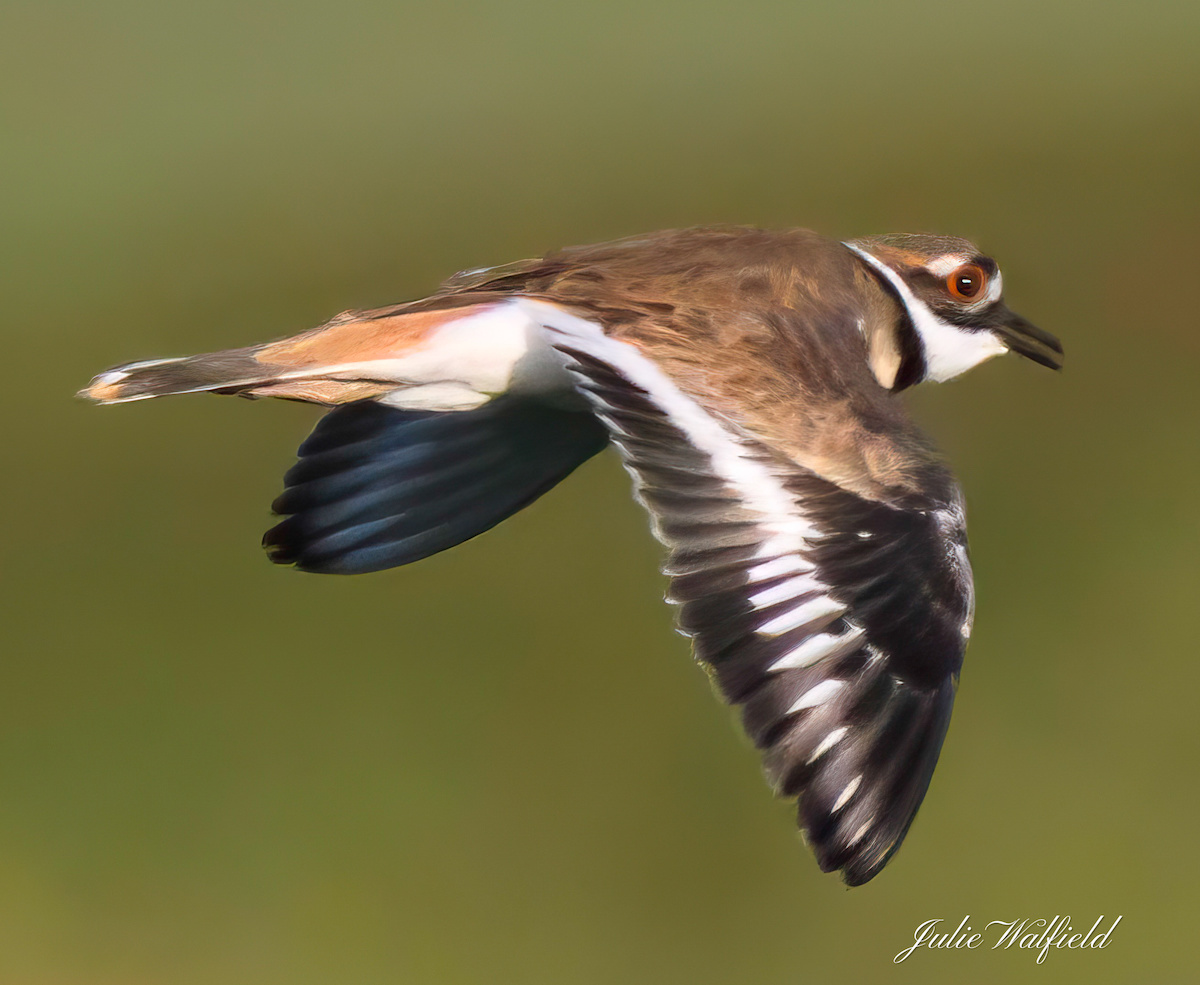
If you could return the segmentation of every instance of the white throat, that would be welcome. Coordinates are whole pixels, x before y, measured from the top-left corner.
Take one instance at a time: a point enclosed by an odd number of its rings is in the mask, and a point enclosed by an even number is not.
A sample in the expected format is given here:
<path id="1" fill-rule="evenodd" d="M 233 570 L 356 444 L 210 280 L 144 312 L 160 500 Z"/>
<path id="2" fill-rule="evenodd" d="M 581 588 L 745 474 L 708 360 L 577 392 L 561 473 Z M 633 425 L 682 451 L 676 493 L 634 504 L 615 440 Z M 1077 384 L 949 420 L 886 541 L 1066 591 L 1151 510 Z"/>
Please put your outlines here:
<path id="1" fill-rule="evenodd" d="M 926 367 L 925 379 L 941 382 L 951 379 L 987 360 L 1007 351 L 1007 347 L 991 332 L 986 330 L 969 331 L 942 320 L 916 296 L 895 271 L 863 250 L 849 243 L 843 244 L 882 274 L 894 288 L 905 307 L 913 325 L 922 342 Z"/>

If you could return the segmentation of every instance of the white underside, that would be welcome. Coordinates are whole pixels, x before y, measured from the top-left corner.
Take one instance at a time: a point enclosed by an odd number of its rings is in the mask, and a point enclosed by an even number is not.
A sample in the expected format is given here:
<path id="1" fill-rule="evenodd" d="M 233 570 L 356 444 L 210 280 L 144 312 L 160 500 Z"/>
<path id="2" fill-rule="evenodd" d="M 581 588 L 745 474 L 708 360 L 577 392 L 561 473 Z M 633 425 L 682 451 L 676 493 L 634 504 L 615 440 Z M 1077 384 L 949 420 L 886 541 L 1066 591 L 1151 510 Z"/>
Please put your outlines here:
<path id="1" fill-rule="evenodd" d="M 419 348 L 393 357 L 344 363 L 320 368 L 320 377 L 349 380 L 361 378 L 394 382 L 398 388 L 378 399 L 382 403 L 402 409 L 441 411 L 467 410 L 482 405 L 502 392 L 579 402 L 561 358 L 552 350 L 537 319 L 532 317 L 523 298 L 478 308 L 434 330 Z M 299 379 L 313 374 L 310 368 L 282 375 L 280 379 Z"/>

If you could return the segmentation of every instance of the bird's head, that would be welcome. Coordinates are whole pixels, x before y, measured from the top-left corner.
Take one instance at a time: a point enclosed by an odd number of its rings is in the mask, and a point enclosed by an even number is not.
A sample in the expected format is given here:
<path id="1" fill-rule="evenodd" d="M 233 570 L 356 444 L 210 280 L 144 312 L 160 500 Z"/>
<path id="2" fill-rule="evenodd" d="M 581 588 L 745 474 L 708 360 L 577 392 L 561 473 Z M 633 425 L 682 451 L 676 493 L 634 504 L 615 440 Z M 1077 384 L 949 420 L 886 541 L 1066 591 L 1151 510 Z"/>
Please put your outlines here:
<path id="1" fill-rule="evenodd" d="M 986 360 L 1010 350 L 1055 370 L 1063 368 L 1063 350 L 1059 340 L 1010 310 L 1003 301 L 1003 277 L 996 262 L 965 239 L 925 234 L 893 234 L 856 239 L 843 244 L 859 257 L 899 305 L 902 317 L 890 346 L 895 355 L 886 385 L 895 390 L 924 380 L 945 381 Z M 873 368 L 881 375 L 873 354 Z"/>

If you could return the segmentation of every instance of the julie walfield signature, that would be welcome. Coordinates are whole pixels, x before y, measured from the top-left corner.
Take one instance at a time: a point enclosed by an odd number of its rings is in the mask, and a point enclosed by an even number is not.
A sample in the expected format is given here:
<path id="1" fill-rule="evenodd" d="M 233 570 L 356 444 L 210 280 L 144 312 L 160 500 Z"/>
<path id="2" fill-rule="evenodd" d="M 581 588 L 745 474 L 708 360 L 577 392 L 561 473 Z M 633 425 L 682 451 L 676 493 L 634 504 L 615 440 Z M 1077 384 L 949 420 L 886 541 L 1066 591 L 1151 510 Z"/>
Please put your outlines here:
<path id="1" fill-rule="evenodd" d="M 1038 918 L 1015 919 L 1010 921 L 994 920 L 987 923 L 981 931 L 973 931 L 968 915 L 963 917 L 954 931 L 945 930 L 948 925 L 944 918 L 931 919 L 919 925 L 914 934 L 914 943 L 894 956 L 894 963 L 901 963 L 919 948 L 942 949 L 974 949 L 987 944 L 989 949 L 1012 948 L 1038 950 L 1036 963 L 1041 964 L 1051 948 L 1105 948 L 1109 943 L 1113 932 L 1123 917 L 1116 916 L 1106 930 L 1100 930 L 1105 915 L 1098 917 L 1087 932 L 1076 932 L 1069 916 L 1056 916 L 1052 919 Z"/>

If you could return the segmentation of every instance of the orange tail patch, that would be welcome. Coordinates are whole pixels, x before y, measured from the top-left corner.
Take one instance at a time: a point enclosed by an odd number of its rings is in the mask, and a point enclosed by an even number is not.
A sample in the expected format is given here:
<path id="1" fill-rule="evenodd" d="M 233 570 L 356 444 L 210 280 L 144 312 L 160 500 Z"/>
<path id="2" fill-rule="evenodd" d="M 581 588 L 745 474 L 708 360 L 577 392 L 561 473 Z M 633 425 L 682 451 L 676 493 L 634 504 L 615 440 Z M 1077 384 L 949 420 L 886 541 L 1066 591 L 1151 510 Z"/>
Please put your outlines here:
<path id="1" fill-rule="evenodd" d="M 374 397 L 397 388 L 397 380 L 364 378 L 362 363 L 398 357 L 418 349 L 438 327 L 465 316 L 465 306 L 413 311 L 398 308 L 343 313 L 321 327 L 278 342 L 181 358 L 153 360 L 124 364 L 99 375 L 78 395 L 104 405 L 193 392 L 212 392 L 250 396 L 267 396 L 333 405 Z M 478 311 L 488 305 L 472 305 Z"/>

